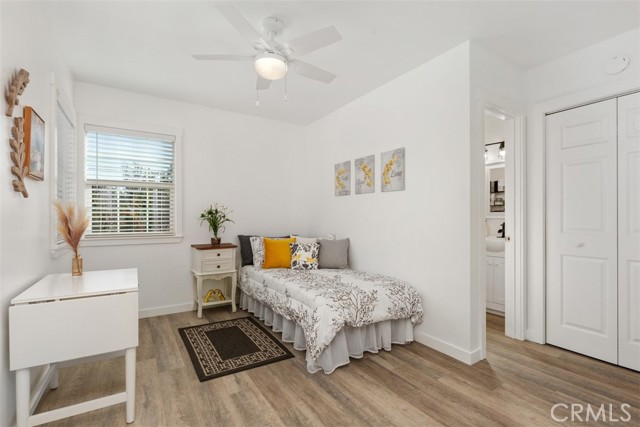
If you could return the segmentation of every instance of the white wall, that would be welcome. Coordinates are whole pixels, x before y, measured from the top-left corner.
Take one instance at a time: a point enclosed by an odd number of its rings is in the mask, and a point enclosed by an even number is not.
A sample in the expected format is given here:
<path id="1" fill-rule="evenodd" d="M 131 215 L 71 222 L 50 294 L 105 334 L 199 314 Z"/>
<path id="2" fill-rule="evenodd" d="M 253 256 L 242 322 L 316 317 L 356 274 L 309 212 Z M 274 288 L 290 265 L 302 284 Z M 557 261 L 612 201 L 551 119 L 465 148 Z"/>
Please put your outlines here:
<path id="1" fill-rule="evenodd" d="M 10 300 L 47 273 L 61 271 L 68 267 L 69 260 L 52 260 L 49 251 L 50 200 L 49 185 L 52 178 L 49 155 L 52 146 L 49 133 L 51 122 L 51 72 L 55 73 L 58 83 L 68 96 L 73 96 L 72 76 L 52 41 L 47 21 L 41 13 L 39 5 L 34 3 L 0 2 L 1 17 L 0 28 L 2 40 L 0 78 L 4 88 L 18 69 L 25 68 L 30 74 L 30 82 L 20 100 L 20 106 L 14 109 L 14 117 L 22 116 L 22 105 L 31 106 L 45 121 L 47 128 L 45 147 L 45 182 L 26 179 L 30 198 L 24 199 L 21 194 L 14 192 L 11 183 L 14 176 L 10 174 L 9 141 L 11 121 L 5 114 L 4 96 L 0 124 L 0 201 L 1 205 L 0 230 L 0 283 L 2 287 L 0 291 L 0 426 L 7 426 L 13 422 L 15 405 L 14 375 L 8 371 L 8 307 Z"/>
<path id="2" fill-rule="evenodd" d="M 640 40 L 640 29 L 636 28 L 621 34 L 526 71 L 524 75 L 524 95 L 528 104 L 533 104 L 554 98 L 583 91 L 606 84 L 623 81 L 633 76 L 640 77 L 640 65 L 638 55 Z M 603 64 L 606 59 L 621 53 L 625 53 L 631 56 L 630 64 L 625 72 L 612 76 L 603 73 Z"/>
<path id="3" fill-rule="evenodd" d="M 562 109 L 632 90 L 640 90 L 640 29 L 635 29 L 603 41 L 527 71 L 524 75 L 524 90 L 529 106 L 527 118 L 527 261 L 527 298 L 528 302 L 527 319 L 527 338 L 539 342 L 544 342 L 544 172 L 544 113 Z M 604 59 L 624 52 L 630 56 L 630 65 L 623 73 L 613 76 L 606 75 L 602 70 Z"/>
<path id="4" fill-rule="evenodd" d="M 274 234 L 303 233 L 305 221 L 297 212 L 302 209 L 293 196 L 297 193 L 297 171 L 302 165 L 296 160 L 304 139 L 304 127 L 235 113 L 78 82 L 76 86 L 76 110 L 79 118 L 89 116 L 144 125 L 166 126 L 183 129 L 183 242 L 174 244 L 139 245 L 100 247 L 80 247 L 86 270 L 134 267 L 139 269 L 140 291 L 140 308 L 143 315 L 182 311 L 192 306 L 195 294 L 190 274 L 190 244 L 207 243 L 210 237 L 206 224 L 201 226 L 198 218 L 201 211 L 210 204 L 218 202 L 231 208 L 234 224 L 229 224 L 222 235 L 223 241 L 238 243 L 236 235 L 257 233 Z"/>
<path id="5" fill-rule="evenodd" d="M 504 120 L 498 118 L 491 114 L 485 113 L 485 127 L 484 138 L 485 144 L 488 144 L 497 142 L 504 141 L 505 135 L 504 124 Z M 492 146 L 490 154 L 492 157 L 488 160 L 493 161 L 498 161 L 494 156 L 497 154 L 498 146 Z"/>
<path id="6" fill-rule="evenodd" d="M 330 231 L 351 239 L 350 263 L 353 268 L 390 275 L 406 280 L 418 289 L 422 297 L 425 310 L 425 321 L 415 329 L 417 340 L 463 359 L 470 359 L 474 350 L 470 344 L 469 289 L 469 225 L 469 148 L 470 142 L 469 117 L 470 107 L 469 84 L 469 43 L 464 43 L 356 100 L 306 128 L 307 153 L 305 167 L 310 180 L 307 218 L 313 235 Z M 334 164 L 357 158 L 375 153 L 376 163 L 376 193 L 359 195 L 334 197 L 333 178 Z M 380 193 L 380 153 L 400 147 L 406 147 L 406 191 Z"/>

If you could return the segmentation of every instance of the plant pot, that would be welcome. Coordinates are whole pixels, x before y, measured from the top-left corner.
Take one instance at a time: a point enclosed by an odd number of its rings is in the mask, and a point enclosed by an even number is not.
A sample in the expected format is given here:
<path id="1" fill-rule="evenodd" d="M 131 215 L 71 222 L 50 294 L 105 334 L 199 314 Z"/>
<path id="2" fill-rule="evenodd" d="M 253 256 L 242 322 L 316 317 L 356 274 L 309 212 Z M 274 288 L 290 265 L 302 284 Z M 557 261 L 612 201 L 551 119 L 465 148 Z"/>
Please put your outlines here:
<path id="1" fill-rule="evenodd" d="M 211 245 L 216 246 L 221 244 L 221 238 L 219 237 L 212 237 L 211 240 Z"/>
<path id="2" fill-rule="evenodd" d="M 82 256 L 74 256 L 72 259 L 72 276 L 81 276 L 83 273 L 83 261 Z"/>

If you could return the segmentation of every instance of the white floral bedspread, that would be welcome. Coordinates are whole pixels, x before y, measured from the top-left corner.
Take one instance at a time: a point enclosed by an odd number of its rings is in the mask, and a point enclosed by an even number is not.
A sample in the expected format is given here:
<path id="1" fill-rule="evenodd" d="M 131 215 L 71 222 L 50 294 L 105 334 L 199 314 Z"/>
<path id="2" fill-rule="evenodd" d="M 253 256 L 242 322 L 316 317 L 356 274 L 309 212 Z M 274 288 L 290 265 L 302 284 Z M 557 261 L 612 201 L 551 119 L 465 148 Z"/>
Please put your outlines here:
<path id="1" fill-rule="evenodd" d="M 241 271 L 240 286 L 243 292 L 269 306 L 272 310 L 290 320 L 294 321 L 304 329 L 307 351 L 315 362 L 335 336 L 345 325 L 358 327 L 386 320 L 410 318 L 414 325 L 422 322 L 423 312 L 421 298 L 416 290 L 407 283 L 387 276 L 362 272 L 348 269 L 293 270 L 287 269 L 260 269 L 253 266 L 244 266 Z"/>

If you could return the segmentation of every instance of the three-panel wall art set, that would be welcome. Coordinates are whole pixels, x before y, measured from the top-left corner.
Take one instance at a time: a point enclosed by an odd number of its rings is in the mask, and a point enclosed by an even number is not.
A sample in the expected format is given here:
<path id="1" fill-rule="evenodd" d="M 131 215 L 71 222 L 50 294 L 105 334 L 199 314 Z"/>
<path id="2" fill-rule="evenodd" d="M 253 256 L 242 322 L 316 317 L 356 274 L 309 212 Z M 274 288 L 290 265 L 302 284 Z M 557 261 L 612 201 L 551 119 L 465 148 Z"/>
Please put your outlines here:
<path id="1" fill-rule="evenodd" d="M 380 158 L 380 187 L 382 192 L 399 191 L 405 191 L 405 147 L 381 153 Z M 370 155 L 356 159 L 355 158 L 353 174 L 354 178 L 355 194 L 375 193 L 375 155 Z M 351 161 L 346 161 L 334 165 L 335 189 L 335 196 L 346 196 L 351 194 Z"/>

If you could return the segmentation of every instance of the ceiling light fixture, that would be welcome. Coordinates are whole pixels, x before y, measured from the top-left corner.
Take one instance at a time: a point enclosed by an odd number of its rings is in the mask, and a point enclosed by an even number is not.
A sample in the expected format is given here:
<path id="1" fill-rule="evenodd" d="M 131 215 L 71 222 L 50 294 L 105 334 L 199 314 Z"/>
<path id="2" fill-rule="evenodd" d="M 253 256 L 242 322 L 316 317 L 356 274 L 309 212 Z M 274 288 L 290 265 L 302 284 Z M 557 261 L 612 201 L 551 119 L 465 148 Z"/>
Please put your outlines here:
<path id="1" fill-rule="evenodd" d="M 286 59 L 284 56 L 274 53 L 266 52 L 256 56 L 255 63 L 255 69 L 258 75 L 265 79 L 272 80 L 277 80 L 283 78 L 287 72 L 287 64 Z"/>

